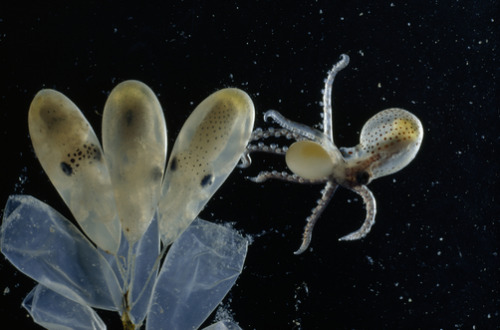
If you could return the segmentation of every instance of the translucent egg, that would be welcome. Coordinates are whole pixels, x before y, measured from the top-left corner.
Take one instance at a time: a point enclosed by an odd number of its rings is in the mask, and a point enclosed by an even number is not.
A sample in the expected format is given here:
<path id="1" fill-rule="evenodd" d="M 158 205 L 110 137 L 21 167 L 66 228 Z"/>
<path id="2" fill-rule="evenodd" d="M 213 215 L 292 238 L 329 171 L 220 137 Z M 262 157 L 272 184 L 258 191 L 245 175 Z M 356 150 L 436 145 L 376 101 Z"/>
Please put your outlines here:
<path id="1" fill-rule="evenodd" d="M 238 89 L 228 88 L 215 92 L 199 104 L 187 120 L 181 130 L 175 143 L 168 163 L 159 207 L 160 221 L 160 231 L 163 243 L 167 245 L 174 241 L 190 224 L 235 167 L 245 149 L 253 128 L 254 118 L 254 106 L 252 101 L 246 93 Z"/>
<path id="2" fill-rule="evenodd" d="M 166 158 L 167 145 L 166 126 L 161 106 L 153 92 L 148 86 L 138 81 L 125 81 L 114 88 L 108 98 L 104 108 L 102 129 L 103 133 L 103 146 L 113 186 L 117 210 L 125 237 L 131 242 L 135 242 L 144 234 L 152 219 L 158 203 Z"/>
<path id="3" fill-rule="evenodd" d="M 100 143 L 90 125 L 76 105 L 69 99 L 61 93 L 54 90 L 46 89 L 37 93 L 31 104 L 28 116 L 29 130 L 35 152 L 44 170 L 84 231 L 100 248 L 111 253 L 116 253 L 120 244 L 121 228 L 119 220 L 116 214 L 115 200 L 110 176 Z"/>

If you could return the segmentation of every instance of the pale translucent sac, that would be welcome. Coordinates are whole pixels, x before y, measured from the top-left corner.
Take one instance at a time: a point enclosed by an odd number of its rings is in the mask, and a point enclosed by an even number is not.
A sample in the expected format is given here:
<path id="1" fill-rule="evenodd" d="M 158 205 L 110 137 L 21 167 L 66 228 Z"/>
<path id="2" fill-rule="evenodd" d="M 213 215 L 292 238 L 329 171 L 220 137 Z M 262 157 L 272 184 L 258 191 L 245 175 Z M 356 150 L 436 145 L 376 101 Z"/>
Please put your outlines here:
<path id="1" fill-rule="evenodd" d="M 179 162 L 179 171 L 171 171 L 167 178 L 163 176 L 166 151 L 166 127 L 161 106 L 150 88 L 139 81 L 127 81 L 118 85 L 110 94 L 103 115 L 103 149 L 81 111 L 64 94 L 51 90 L 42 90 L 35 97 L 30 108 L 29 127 L 35 151 L 44 169 L 87 237 L 70 221 L 46 204 L 29 195 L 12 195 L 7 202 L 1 229 L 1 251 L 18 269 L 39 283 L 24 300 L 23 305 L 38 324 L 50 329 L 105 329 L 105 325 L 93 308 L 116 311 L 120 314 L 125 329 L 136 329 L 145 323 L 147 329 L 192 329 L 200 326 L 225 296 L 241 273 L 249 242 L 233 229 L 197 218 L 199 211 L 234 168 L 245 148 L 253 127 L 253 102 L 242 90 L 228 89 L 217 92 L 207 98 L 187 121 L 178 139 L 187 142 L 187 148 L 172 152 L 180 161 L 186 152 L 195 159 L 204 159 L 203 169 L 214 176 L 210 179 L 201 178 L 203 185 L 191 183 L 192 174 L 185 167 L 187 162 Z M 186 187 L 162 196 L 161 184 L 171 179 L 175 186 L 186 180 Z M 233 322 L 220 322 L 210 327 L 214 329 L 239 329 Z M 219 127 L 225 130 L 221 135 L 210 132 L 213 121 L 221 119 Z M 161 241 L 169 231 L 173 232 L 170 239 Z M 200 131 L 214 139 L 201 139 Z M 170 211 L 168 215 L 162 214 L 163 207 Z"/>
<path id="2" fill-rule="evenodd" d="M 288 150 L 285 156 L 286 163 L 289 169 L 294 173 L 305 179 L 314 180 L 323 178 L 333 173 L 334 163 L 325 149 L 318 143 L 311 141 L 304 140 L 293 143 Z"/>
<path id="3" fill-rule="evenodd" d="M 77 330 L 92 329 L 105 329 L 106 325 L 104 323 L 93 309 L 87 305 L 83 305 L 72 300 L 66 298 L 40 284 L 30 292 L 23 302 L 23 306 L 30 314 L 36 323 L 48 329 L 73 329 Z"/>

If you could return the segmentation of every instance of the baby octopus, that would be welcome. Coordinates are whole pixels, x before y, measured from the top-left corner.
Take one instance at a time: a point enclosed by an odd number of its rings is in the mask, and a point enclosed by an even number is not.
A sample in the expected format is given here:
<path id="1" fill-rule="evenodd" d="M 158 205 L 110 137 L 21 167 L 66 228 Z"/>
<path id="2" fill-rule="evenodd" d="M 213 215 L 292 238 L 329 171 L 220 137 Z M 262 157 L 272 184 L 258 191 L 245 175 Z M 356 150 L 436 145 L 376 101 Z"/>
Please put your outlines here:
<path id="1" fill-rule="evenodd" d="M 348 148 L 344 147 L 339 148 L 334 144 L 332 125 L 332 86 L 335 76 L 349 64 L 349 57 L 343 54 L 328 74 L 323 92 L 323 132 L 288 119 L 275 110 L 270 110 L 264 113 L 264 120 L 273 119 L 281 128 L 256 129 L 252 134 L 250 142 L 273 137 L 285 137 L 296 141 L 289 147 L 280 147 L 274 144 L 266 145 L 262 142 L 255 144 L 249 144 L 242 157 L 241 167 L 247 167 L 251 165 L 250 153 L 257 151 L 285 155 L 286 164 L 293 174 L 285 172 L 265 171 L 250 179 L 255 182 L 263 182 L 269 179 L 275 179 L 304 184 L 325 184 L 322 194 L 311 214 L 307 219 L 301 246 L 294 254 L 302 254 L 308 247 L 311 241 L 314 225 L 326 207 L 339 185 L 356 193 L 362 198 L 366 208 L 366 219 L 359 229 L 339 239 L 343 241 L 360 239 L 366 236 L 375 222 L 376 202 L 374 196 L 366 186 L 374 179 L 394 173 L 408 165 L 418 152 L 423 138 L 423 128 L 419 119 L 408 111 L 398 108 L 389 108 L 378 113 L 368 120 L 363 127 L 360 136 L 360 142 L 357 146 Z"/>

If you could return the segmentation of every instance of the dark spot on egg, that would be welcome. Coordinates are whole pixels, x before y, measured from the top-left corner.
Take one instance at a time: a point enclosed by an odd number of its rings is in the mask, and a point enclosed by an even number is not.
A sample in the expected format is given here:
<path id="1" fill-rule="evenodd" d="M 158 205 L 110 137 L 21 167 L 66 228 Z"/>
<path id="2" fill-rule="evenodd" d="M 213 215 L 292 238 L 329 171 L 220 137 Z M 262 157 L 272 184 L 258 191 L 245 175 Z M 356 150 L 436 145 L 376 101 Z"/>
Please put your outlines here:
<path id="1" fill-rule="evenodd" d="M 133 112 L 132 110 L 128 110 L 125 116 L 125 118 L 127 126 L 131 126 L 132 123 L 134 119 Z"/>
<path id="2" fill-rule="evenodd" d="M 68 176 L 72 175 L 73 171 L 73 170 L 71 165 L 65 162 L 61 162 L 60 166 L 61 166 L 62 171 Z"/>
<path id="3" fill-rule="evenodd" d="M 205 187 L 212 184 L 213 182 L 213 176 L 211 174 L 207 174 L 202 178 L 201 183 L 200 181 L 202 187 Z"/>
<path id="4" fill-rule="evenodd" d="M 154 182 L 159 181 L 161 180 L 163 176 L 163 172 L 161 168 L 159 167 L 154 167 L 151 172 L 151 177 Z"/>
<path id="5" fill-rule="evenodd" d="M 171 162 L 170 166 L 170 170 L 172 171 L 176 171 L 178 166 L 178 162 L 176 157 L 174 157 Z"/>
<path id="6" fill-rule="evenodd" d="M 96 148 L 94 150 L 94 155 L 93 159 L 94 159 L 98 161 L 102 160 L 101 159 L 101 155 L 100 151 Z"/>

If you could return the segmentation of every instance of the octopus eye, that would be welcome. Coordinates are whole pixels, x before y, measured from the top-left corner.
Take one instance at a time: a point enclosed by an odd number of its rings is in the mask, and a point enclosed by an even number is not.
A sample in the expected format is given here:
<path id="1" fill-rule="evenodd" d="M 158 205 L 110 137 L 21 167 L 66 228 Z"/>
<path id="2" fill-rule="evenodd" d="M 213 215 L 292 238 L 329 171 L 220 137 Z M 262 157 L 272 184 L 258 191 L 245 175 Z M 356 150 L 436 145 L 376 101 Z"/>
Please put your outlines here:
<path id="1" fill-rule="evenodd" d="M 286 163 L 287 165 L 293 173 L 305 179 L 311 180 L 324 178 L 333 173 L 333 163 L 331 158 L 325 149 L 318 143 L 310 141 L 300 141 L 292 144 L 288 150 L 285 157 Z"/>
<path id="2" fill-rule="evenodd" d="M 367 171 L 363 171 L 356 174 L 356 182 L 361 185 L 365 185 L 369 182 L 370 176 Z"/>

